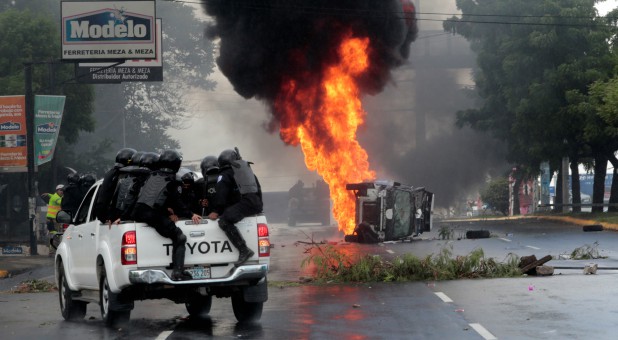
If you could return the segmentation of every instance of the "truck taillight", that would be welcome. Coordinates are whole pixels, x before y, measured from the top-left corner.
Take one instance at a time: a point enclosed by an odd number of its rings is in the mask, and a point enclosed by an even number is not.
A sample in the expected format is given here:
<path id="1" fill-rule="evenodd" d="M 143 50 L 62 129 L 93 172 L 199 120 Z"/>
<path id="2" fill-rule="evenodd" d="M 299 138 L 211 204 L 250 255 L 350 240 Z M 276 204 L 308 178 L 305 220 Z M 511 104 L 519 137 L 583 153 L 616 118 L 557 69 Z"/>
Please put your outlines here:
<path id="1" fill-rule="evenodd" d="M 268 226 L 265 224 L 261 223 L 257 225 L 258 227 L 258 237 L 268 237 L 269 235 Z"/>
<path id="2" fill-rule="evenodd" d="M 259 257 L 266 257 L 270 256 L 270 246 L 268 226 L 266 224 L 260 223 L 257 225 L 258 231 L 258 253 Z"/>
<path id="3" fill-rule="evenodd" d="M 135 231 L 129 231 L 124 233 L 122 238 L 121 253 L 121 261 L 122 265 L 133 265 L 137 264 L 137 254 L 136 239 L 136 235 Z"/>

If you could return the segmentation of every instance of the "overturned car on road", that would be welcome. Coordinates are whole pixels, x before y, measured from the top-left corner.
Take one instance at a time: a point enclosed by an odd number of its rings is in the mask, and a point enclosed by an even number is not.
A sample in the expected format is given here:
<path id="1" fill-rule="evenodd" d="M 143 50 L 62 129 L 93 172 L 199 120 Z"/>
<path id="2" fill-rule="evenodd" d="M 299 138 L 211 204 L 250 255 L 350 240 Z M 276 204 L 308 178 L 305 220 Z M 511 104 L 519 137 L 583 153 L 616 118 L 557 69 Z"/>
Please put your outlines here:
<path id="1" fill-rule="evenodd" d="M 427 231 L 431 231 L 432 225 L 432 213 L 434 198 L 434 194 L 421 187 L 416 188 L 391 181 L 377 181 L 347 184 L 346 189 L 354 192 L 355 198 L 355 221 L 356 227 L 353 234 L 344 236 L 347 242 L 371 243 L 409 239 Z"/>

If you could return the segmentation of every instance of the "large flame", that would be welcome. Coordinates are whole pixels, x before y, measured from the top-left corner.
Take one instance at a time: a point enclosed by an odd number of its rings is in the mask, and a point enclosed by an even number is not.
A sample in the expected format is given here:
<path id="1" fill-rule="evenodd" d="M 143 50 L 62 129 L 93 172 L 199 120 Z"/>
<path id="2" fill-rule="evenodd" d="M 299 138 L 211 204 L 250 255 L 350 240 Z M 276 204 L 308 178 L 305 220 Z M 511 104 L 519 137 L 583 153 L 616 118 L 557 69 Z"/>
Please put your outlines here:
<path id="1" fill-rule="evenodd" d="M 333 214 L 341 231 L 351 235 L 355 227 L 355 201 L 353 193 L 345 189 L 346 183 L 354 183 L 375 179 L 375 172 L 369 169 L 368 155 L 355 138 L 359 126 L 363 124 L 366 113 L 362 110 L 359 87 L 354 80 L 369 68 L 369 58 L 367 52 L 369 45 L 369 39 L 348 36 L 343 39 L 338 49 L 339 58 L 335 64 L 324 67 L 323 74 L 319 75 L 320 83 L 313 83 L 308 79 L 315 79 L 315 75 L 307 75 L 307 79 L 291 79 L 286 81 L 275 103 L 275 109 L 282 113 L 280 134 L 284 142 L 294 145 L 300 144 L 305 156 L 305 162 L 309 170 L 318 172 L 329 186 L 331 198 L 333 202 Z"/>

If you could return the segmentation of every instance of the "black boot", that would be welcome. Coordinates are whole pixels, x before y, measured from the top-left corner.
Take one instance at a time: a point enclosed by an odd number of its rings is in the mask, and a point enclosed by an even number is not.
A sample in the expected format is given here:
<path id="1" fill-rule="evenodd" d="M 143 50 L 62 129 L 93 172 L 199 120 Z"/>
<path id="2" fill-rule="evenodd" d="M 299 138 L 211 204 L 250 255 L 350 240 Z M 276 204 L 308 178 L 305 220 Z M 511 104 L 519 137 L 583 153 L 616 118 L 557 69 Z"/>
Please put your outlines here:
<path id="1" fill-rule="evenodd" d="M 235 266 L 239 266 L 244 263 L 255 254 L 250 248 L 248 248 L 244 239 L 234 224 L 228 223 L 220 219 L 219 221 L 219 225 L 231 242 L 239 251 L 239 259 L 235 262 Z"/>
<path id="2" fill-rule="evenodd" d="M 172 275 L 172 280 L 177 281 L 191 280 L 192 276 L 188 272 L 184 270 L 184 265 L 186 245 L 186 237 L 179 228 L 177 230 L 177 235 L 176 239 L 173 243 L 172 256 L 172 264 L 173 268 Z"/>
<path id="3" fill-rule="evenodd" d="M 239 258 L 237 262 L 236 261 L 235 266 L 239 266 L 244 263 L 254 255 L 254 252 L 244 244 L 239 250 Z"/>

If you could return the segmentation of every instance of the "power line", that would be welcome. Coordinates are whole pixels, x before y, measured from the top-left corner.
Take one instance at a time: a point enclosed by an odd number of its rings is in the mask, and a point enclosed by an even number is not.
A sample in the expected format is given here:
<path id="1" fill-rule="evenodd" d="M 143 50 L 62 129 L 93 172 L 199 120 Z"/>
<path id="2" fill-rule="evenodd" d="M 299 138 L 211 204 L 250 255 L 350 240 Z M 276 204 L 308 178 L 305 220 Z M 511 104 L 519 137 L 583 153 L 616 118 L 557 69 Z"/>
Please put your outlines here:
<path id="1" fill-rule="evenodd" d="M 394 15 L 399 15 L 399 19 L 406 20 L 408 13 L 401 11 L 391 11 L 379 13 L 369 9 L 343 8 L 326 8 L 310 6 L 280 6 L 253 4 L 248 3 L 240 6 L 245 8 L 263 10 L 294 10 L 311 14 L 337 14 L 349 16 L 356 16 L 385 17 L 384 13 Z M 495 14 L 472 14 L 433 12 L 415 12 L 416 15 L 431 15 L 473 17 L 482 17 L 522 19 L 539 18 L 574 19 L 583 19 L 588 20 L 601 19 L 618 20 L 618 17 L 610 16 L 566 16 L 550 14 L 536 15 Z M 474 23 L 497 24 L 529 25 L 548 26 L 582 26 L 586 27 L 593 26 L 611 26 L 603 23 L 596 24 L 558 23 L 534 23 L 526 22 L 496 21 L 462 20 L 458 22 Z M 194 1 L 188 0 L 165 0 L 163 1 L 192 4 L 206 4 L 210 0 L 198 0 Z M 436 21 L 441 22 L 449 19 L 441 19 L 415 18 L 419 21 Z"/>

